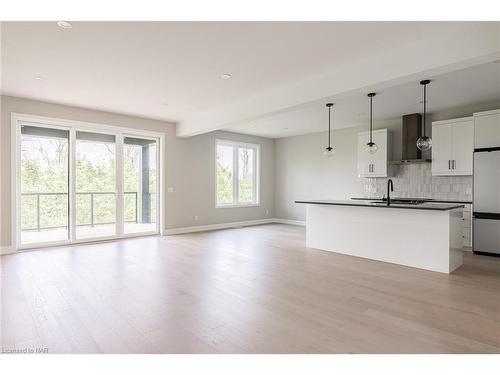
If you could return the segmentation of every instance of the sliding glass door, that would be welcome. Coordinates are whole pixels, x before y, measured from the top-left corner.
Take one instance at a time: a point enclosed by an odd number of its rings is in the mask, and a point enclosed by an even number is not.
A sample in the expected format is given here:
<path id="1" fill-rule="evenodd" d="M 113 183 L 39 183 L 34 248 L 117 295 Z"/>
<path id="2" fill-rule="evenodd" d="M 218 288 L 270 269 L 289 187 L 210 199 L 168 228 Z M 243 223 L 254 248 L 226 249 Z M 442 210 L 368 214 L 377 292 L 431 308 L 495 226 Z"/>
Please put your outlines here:
<path id="1" fill-rule="evenodd" d="M 159 233 L 160 213 L 159 191 L 160 187 L 159 161 L 160 157 L 160 138 L 124 133 L 117 131 L 102 132 L 77 126 L 55 126 L 47 124 L 20 122 L 15 130 L 18 153 L 17 161 L 16 238 L 19 247 L 33 247 L 37 245 L 67 243 Z"/>
<path id="2" fill-rule="evenodd" d="M 144 138 L 130 137 L 125 137 L 123 146 L 124 206 L 124 234 L 155 232 L 158 230 L 158 203 L 157 194 L 158 178 L 157 163 L 158 153 L 157 140 Z"/>
<path id="3" fill-rule="evenodd" d="M 75 179 L 76 193 L 75 199 L 76 217 L 76 239 L 111 237 L 117 234 L 116 208 L 117 204 L 116 183 L 116 135 L 102 134 L 80 131 L 76 131 L 76 155 L 75 159 L 76 171 Z"/>
<path id="4" fill-rule="evenodd" d="M 69 176 L 69 130 L 62 129 L 24 125 L 20 132 L 20 178 L 20 202 L 19 206 L 20 220 L 21 244 L 26 245 L 43 242 L 56 241 L 67 241 L 69 237 L 69 202 L 68 198 Z"/>

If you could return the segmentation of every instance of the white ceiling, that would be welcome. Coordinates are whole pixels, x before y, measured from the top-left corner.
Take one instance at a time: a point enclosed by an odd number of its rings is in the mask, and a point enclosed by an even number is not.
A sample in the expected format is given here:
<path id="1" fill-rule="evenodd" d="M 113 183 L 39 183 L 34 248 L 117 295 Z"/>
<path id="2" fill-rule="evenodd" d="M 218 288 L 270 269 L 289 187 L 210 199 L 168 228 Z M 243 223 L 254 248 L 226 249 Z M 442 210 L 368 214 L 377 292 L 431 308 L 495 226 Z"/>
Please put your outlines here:
<path id="1" fill-rule="evenodd" d="M 295 121 L 307 131 L 308 109 L 315 117 L 314 105 L 319 99 L 334 95 L 338 98 L 372 84 L 391 86 L 428 71 L 449 71 L 491 60 L 499 51 L 499 23 L 457 22 L 111 22 L 73 22 L 73 29 L 59 29 L 55 22 L 2 22 L 2 94 L 178 122 L 178 135 L 187 136 L 223 128 L 258 133 L 268 131 L 245 128 L 241 121 L 252 118 L 256 119 L 303 106 L 304 110 Z M 233 78 L 226 80 L 219 78 L 222 73 L 231 73 Z M 279 136 L 276 129 L 269 132 L 269 136 Z"/>
<path id="2" fill-rule="evenodd" d="M 363 124 L 368 124 L 369 114 L 369 99 L 364 93 L 350 97 L 338 99 L 332 97 L 310 103 L 285 111 L 250 121 L 245 121 L 235 125 L 228 129 L 235 132 L 250 134 L 273 138 L 278 138 L 328 130 L 328 111 L 325 104 L 329 102 L 334 102 L 332 128 L 341 128 Z M 427 109 L 429 113 L 444 111 L 451 108 L 498 101 L 500 104 L 500 63 L 489 63 L 437 76 L 428 76 L 432 81 L 427 87 Z M 422 88 L 418 80 L 413 82 L 376 91 L 377 95 L 373 98 L 374 120 L 383 121 L 398 118 L 405 114 L 422 113 Z"/>

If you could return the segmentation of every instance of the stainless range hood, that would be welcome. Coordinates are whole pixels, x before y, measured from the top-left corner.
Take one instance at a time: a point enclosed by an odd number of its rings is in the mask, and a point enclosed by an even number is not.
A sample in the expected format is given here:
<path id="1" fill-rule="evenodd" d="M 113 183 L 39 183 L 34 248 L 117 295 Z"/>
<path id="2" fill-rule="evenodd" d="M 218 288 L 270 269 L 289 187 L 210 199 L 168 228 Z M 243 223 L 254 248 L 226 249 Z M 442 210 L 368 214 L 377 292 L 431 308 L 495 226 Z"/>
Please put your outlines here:
<path id="1" fill-rule="evenodd" d="M 418 163 L 427 162 L 431 162 L 431 160 L 422 158 L 422 151 L 416 147 L 417 140 L 422 134 L 422 116 L 418 113 L 415 113 L 402 116 L 402 160 L 392 162 L 391 164 Z"/>

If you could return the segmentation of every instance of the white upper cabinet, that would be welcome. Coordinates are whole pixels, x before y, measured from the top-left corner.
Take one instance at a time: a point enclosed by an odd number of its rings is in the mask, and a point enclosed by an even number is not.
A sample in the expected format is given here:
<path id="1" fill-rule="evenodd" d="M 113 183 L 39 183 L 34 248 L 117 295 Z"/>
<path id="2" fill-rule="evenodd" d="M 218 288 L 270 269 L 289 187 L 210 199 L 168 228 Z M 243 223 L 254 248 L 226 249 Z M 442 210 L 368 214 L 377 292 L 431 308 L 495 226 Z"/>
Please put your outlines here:
<path id="1" fill-rule="evenodd" d="M 472 175 L 473 171 L 474 133 L 474 122 L 472 117 L 433 122 L 432 127 L 432 175 L 438 176 L 463 175 Z"/>
<path id="2" fill-rule="evenodd" d="M 474 113 L 474 121 L 475 133 L 474 148 L 485 148 L 500 147 L 500 110 L 491 111 L 476 113 Z"/>
<path id="3" fill-rule="evenodd" d="M 431 167 L 432 171 L 432 175 L 451 175 L 452 143 L 451 139 L 452 137 L 451 124 L 443 124 L 438 126 L 433 124 L 432 131 L 432 163 Z"/>
<path id="4" fill-rule="evenodd" d="M 369 141 L 369 132 L 364 132 L 358 133 L 358 177 L 388 177 L 388 163 L 390 155 L 390 134 L 387 129 L 383 129 L 379 130 L 373 131 L 373 142 L 379 147 L 375 154 L 370 154 L 365 151 L 366 145 Z"/>

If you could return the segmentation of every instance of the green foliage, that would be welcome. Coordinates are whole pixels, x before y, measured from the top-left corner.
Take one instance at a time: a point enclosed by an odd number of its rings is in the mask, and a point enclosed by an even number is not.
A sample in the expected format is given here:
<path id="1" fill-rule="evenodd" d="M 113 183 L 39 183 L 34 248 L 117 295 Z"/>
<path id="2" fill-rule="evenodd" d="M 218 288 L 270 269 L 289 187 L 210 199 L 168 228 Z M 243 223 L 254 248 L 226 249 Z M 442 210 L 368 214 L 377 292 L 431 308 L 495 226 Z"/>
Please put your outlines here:
<path id="1" fill-rule="evenodd" d="M 221 156 L 217 153 L 217 204 L 229 204 L 233 203 L 233 175 L 232 168 L 223 165 L 221 161 Z"/>
<path id="2" fill-rule="evenodd" d="M 21 177 L 21 230 L 36 229 L 38 224 L 38 209 L 40 218 L 39 224 L 42 229 L 68 226 L 68 143 L 66 139 L 43 139 L 35 137 L 24 136 L 22 140 Z M 116 185 L 116 166 L 114 154 L 114 148 L 109 145 L 104 145 L 109 153 L 107 160 L 97 163 L 87 158 L 83 155 L 79 155 L 75 161 L 76 167 L 76 225 L 89 225 L 91 221 L 91 202 L 93 199 L 93 224 L 114 223 L 116 219 L 116 199 L 115 195 Z M 142 181 L 140 160 L 141 148 L 137 146 L 124 145 L 124 217 L 126 222 L 141 221 L 141 217 L 137 213 L 140 203 L 140 194 Z M 152 220 L 156 223 L 156 163 L 155 159 L 156 147 L 152 146 L 151 166 L 148 173 Z M 43 195 L 37 195 L 33 193 L 52 193 Z"/>
<path id="3" fill-rule="evenodd" d="M 21 193 L 62 193 L 58 195 L 21 195 L 21 228 L 37 228 L 37 200 L 39 200 L 40 216 L 40 226 L 67 226 L 68 220 L 67 214 L 68 200 L 68 179 L 67 166 L 68 144 L 66 139 L 48 139 L 25 136 L 22 144 L 21 171 Z"/>
<path id="4" fill-rule="evenodd" d="M 238 171 L 238 203 L 248 203 L 254 201 L 253 190 L 254 177 L 253 174 L 253 157 L 255 157 L 254 152 L 252 149 L 240 147 L 238 150 L 238 163 L 237 167 Z M 217 204 L 233 204 L 233 166 L 228 166 L 223 164 L 221 155 L 217 152 Z"/>
<path id="5" fill-rule="evenodd" d="M 253 150 L 246 148 L 239 148 L 239 177 L 238 181 L 239 187 L 238 196 L 240 204 L 241 203 L 253 202 L 253 176 L 251 166 L 253 163 L 253 156 L 254 158 Z"/>
<path id="6" fill-rule="evenodd" d="M 250 173 L 243 176 L 243 177 L 239 179 L 239 201 L 242 202 L 252 202 L 253 200 L 253 177 Z"/>

